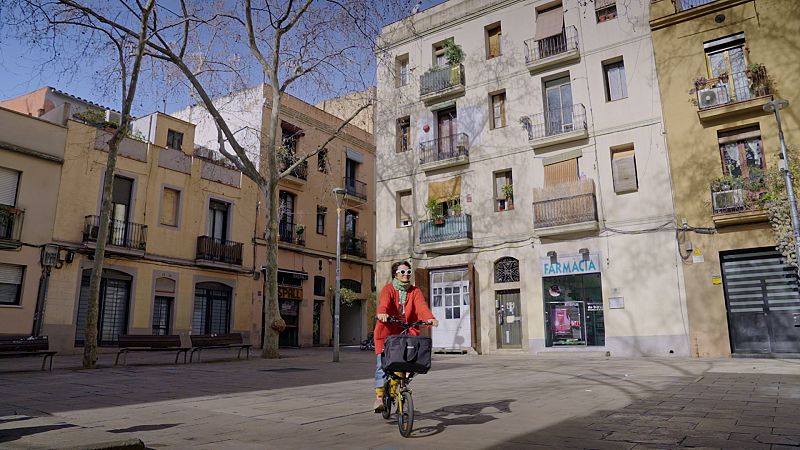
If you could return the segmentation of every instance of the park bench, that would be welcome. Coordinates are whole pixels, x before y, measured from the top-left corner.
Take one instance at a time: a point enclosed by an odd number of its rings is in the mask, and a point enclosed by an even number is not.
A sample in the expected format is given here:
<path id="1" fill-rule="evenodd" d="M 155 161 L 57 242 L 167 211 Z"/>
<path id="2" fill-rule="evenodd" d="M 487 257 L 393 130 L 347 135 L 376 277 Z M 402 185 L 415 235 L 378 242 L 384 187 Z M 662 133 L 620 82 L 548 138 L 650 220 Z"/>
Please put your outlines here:
<path id="1" fill-rule="evenodd" d="M 49 343 L 48 336 L 5 335 L 0 335 L 0 358 L 8 358 L 38 356 L 43 356 L 41 371 L 44 370 L 49 357 L 49 371 L 52 371 L 52 364 L 53 356 L 58 352 L 49 350 Z"/>
<path id="2" fill-rule="evenodd" d="M 192 347 L 188 361 L 192 362 L 195 352 L 198 358 L 197 361 L 200 362 L 200 352 L 205 349 L 239 349 L 237 359 L 241 359 L 241 354 L 244 349 L 247 359 L 249 359 L 249 350 L 252 345 L 244 342 L 244 336 L 240 333 L 232 333 L 230 334 L 190 335 Z"/>
<path id="3" fill-rule="evenodd" d="M 127 354 L 131 352 L 145 352 L 172 351 L 176 352 L 175 361 L 177 365 L 179 356 L 183 354 L 185 364 L 190 347 L 182 345 L 180 335 L 121 335 L 118 342 L 119 350 L 117 353 L 114 365 L 118 365 L 120 356 L 123 355 L 123 365 L 127 364 Z"/>

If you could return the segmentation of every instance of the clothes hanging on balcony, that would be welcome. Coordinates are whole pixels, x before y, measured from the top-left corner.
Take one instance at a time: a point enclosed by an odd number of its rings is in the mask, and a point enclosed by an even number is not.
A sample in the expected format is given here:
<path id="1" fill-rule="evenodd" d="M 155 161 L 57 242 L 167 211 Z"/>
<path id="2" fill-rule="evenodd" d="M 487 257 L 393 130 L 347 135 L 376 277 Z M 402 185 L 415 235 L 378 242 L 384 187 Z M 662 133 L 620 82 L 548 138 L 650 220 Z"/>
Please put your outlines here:
<path id="1" fill-rule="evenodd" d="M 437 182 L 428 182 L 428 200 L 432 199 L 441 202 L 460 199 L 461 190 L 461 176 L 457 176 L 449 179 Z"/>
<path id="2" fill-rule="evenodd" d="M 539 40 L 552 36 L 560 34 L 564 27 L 563 6 L 559 6 L 555 8 L 537 13 L 536 23 L 535 25 L 536 29 L 534 39 Z"/>

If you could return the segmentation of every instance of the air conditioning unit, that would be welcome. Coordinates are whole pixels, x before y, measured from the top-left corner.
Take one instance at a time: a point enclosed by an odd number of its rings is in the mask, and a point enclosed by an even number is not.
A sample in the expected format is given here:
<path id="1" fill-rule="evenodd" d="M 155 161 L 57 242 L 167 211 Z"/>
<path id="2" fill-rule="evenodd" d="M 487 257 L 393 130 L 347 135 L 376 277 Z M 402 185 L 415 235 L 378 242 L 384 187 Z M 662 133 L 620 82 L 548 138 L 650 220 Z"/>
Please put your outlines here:
<path id="1" fill-rule="evenodd" d="M 403 227 L 410 227 L 412 224 L 412 220 L 410 219 L 403 219 L 401 222 L 400 226 Z"/>
<path id="2" fill-rule="evenodd" d="M 713 89 L 703 89 L 698 92 L 698 101 L 700 108 L 707 108 L 711 107 L 716 106 L 720 103 L 719 95 L 717 91 Z"/>
<path id="3" fill-rule="evenodd" d="M 105 110 L 105 121 L 108 122 L 119 124 L 121 121 L 121 113 L 120 113 L 110 110 L 106 109 L 108 110 Z"/>
<path id="4" fill-rule="evenodd" d="M 744 209 L 744 194 L 742 189 L 735 189 L 733 190 L 714 192 L 712 194 L 712 200 L 714 213 L 722 213 L 727 212 L 740 211 Z"/>

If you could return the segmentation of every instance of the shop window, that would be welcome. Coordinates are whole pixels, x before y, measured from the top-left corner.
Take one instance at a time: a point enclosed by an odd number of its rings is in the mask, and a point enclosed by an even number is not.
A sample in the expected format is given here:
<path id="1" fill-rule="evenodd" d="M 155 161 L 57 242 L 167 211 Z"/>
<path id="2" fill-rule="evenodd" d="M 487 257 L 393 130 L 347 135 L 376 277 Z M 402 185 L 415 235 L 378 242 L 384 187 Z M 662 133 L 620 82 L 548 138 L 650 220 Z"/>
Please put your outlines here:
<path id="1" fill-rule="evenodd" d="M 596 19 L 597 23 L 599 23 L 615 19 L 617 18 L 617 9 L 615 0 L 595 0 L 595 11 Z"/>
<path id="2" fill-rule="evenodd" d="M 409 55 L 405 54 L 397 57 L 395 61 L 396 81 L 396 87 L 400 87 L 408 85 L 410 80 L 410 76 Z"/>
<path id="3" fill-rule="evenodd" d="M 628 97 L 624 64 L 622 59 L 617 60 L 603 63 L 603 70 L 604 76 L 606 101 L 612 101 L 618 100 Z"/>
<path id="4" fill-rule="evenodd" d="M 512 170 L 506 170 L 504 171 L 496 172 L 494 175 L 494 184 L 495 212 L 504 211 L 513 209 L 513 191 Z"/>
<path id="5" fill-rule="evenodd" d="M 0 305 L 19 305 L 21 300 L 21 288 L 25 266 L 5 264 L 0 263 Z"/>
<path id="6" fill-rule="evenodd" d="M 723 173 L 727 175 L 752 179 L 760 179 L 763 175 L 765 163 L 760 131 L 758 127 L 751 127 L 743 129 L 718 133 Z"/>
<path id="7" fill-rule="evenodd" d="M 170 188 L 165 187 L 163 191 L 160 222 L 161 224 L 176 227 L 178 226 L 178 215 L 180 199 L 180 191 Z"/>
<path id="8" fill-rule="evenodd" d="M 104 268 L 101 279 L 97 323 L 97 341 L 99 346 L 107 346 L 112 347 L 117 345 L 119 336 L 128 333 L 128 322 L 130 307 L 130 297 L 133 278 L 126 273 Z M 86 318 L 88 310 L 89 288 L 92 269 L 85 269 L 82 274 L 79 298 L 78 313 L 76 324 L 75 344 L 80 347 L 85 341 Z"/>
<path id="9" fill-rule="evenodd" d="M 545 346 L 552 347 L 605 346 L 604 318 L 601 279 L 599 272 L 569 276 L 542 277 L 543 285 L 546 333 Z"/>
<path id="10" fill-rule="evenodd" d="M 178 132 L 174 130 L 169 129 L 167 136 L 167 147 L 172 149 L 181 150 L 182 148 L 182 143 L 184 135 L 183 133 Z"/>
<path id="11" fill-rule="evenodd" d="M 207 282 L 209 283 L 198 283 L 195 289 L 194 306 L 192 320 L 192 333 L 201 335 L 204 334 L 226 334 L 230 332 L 231 309 L 232 288 L 219 283 Z"/>
<path id="12" fill-rule="evenodd" d="M 409 191 L 402 191 L 397 193 L 396 201 L 397 219 L 397 228 L 406 227 L 410 227 L 412 224 L 412 214 L 413 210 L 412 195 L 412 191 L 408 190 Z"/>
<path id="13" fill-rule="evenodd" d="M 501 128 L 506 126 L 506 96 L 504 91 L 491 96 L 492 121 L 491 126 L 492 129 Z"/>
<path id="14" fill-rule="evenodd" d="M 501 42 L 502 32 L 500 23 L 497 23 L 486 27 L 486 41 L 487 59 L 491 59 L 502 55 L 502 46 Z"/>
<path id="15" fill-rule="evenodd" d="M 323 297 L 325 296 L 325 287 L 326 281 L 325 277 L 319 276 L 314 276 L 314 296 Z"/>
<path id="16" fill-rule="evenodd" d="M 637 170 L 636 166 L 635 153 L 633 146 L 626 146 L 621 148 L 611 149 L 612 167 L 613 183 L 615 193 L 619 194 L 638 191 L 638 187 Z"/>
<path id="17" fill-rule="evenodd" d="M 520 282 L 519 262 L 517 259 L 510 257 L 504 257 L 495 262 L 494 269 L 495 274 L 494 279 L 495 283 Z"/>
<path id="18" fill-rule="evenodd" d="M 407 152 L 410 148 L 410 118 L 408 115 L 397 120 L 396 134 L 397 138 L 396 145 L 396 152 Z"/>

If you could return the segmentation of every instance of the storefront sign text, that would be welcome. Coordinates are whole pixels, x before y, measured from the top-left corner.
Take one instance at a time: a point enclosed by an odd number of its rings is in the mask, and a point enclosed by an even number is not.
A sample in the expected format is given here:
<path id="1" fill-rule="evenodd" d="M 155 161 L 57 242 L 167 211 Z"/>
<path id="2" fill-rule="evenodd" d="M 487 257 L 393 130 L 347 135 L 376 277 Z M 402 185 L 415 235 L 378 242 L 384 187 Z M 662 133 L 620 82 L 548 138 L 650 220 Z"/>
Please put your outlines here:
<path id="1" fill-rule="evenodd" d="M 588 260 L 583 258 L 581 255 L 575 256 L 563 256 L 559 255 L 556 262 L 551 262 L 550 258 L 542 258 L 542 276 L 570 275 L 577 274 L 595 273 L 600 272 L 601 264 L 600 266 L 599 255 L 594 254 L 590 254 Z"/>

